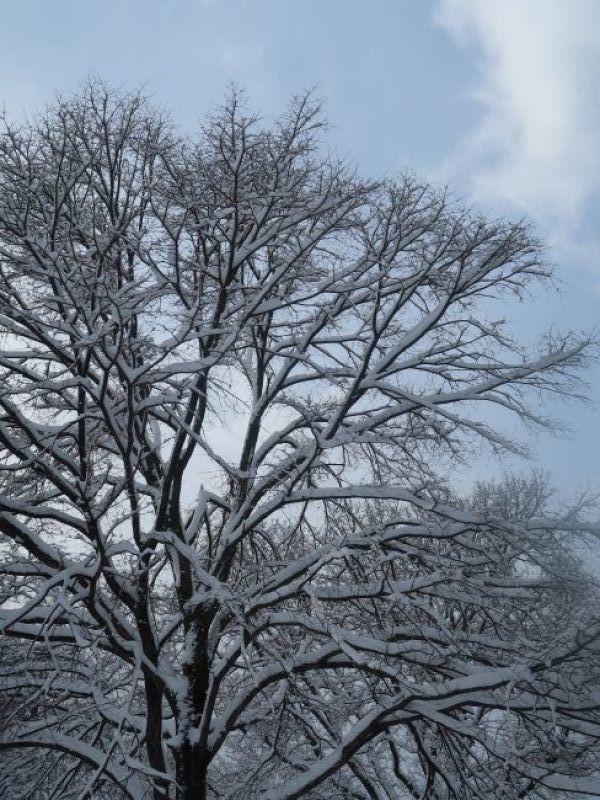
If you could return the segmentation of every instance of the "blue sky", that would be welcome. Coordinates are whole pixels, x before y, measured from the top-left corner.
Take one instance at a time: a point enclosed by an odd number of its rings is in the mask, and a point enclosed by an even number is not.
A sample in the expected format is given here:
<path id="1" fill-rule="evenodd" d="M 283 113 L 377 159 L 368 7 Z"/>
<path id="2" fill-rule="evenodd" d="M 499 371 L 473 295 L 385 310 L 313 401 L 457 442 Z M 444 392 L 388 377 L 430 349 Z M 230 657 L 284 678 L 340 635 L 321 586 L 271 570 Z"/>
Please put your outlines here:
<path id="1" fill-rule="evenodd" d="M 114 85 L 138 88 L 142 83 L 158 104 L 171 110 L 178 124 L 192 131 L 203 114 L 222 99 L 230 81 L 243 85 L 253 106 L 264 115 L 278 112 L 292 95 L 312 87 L 323 100 L 332 126 L 331 141 L 366 173 L 378 176 L 408 167 L 436 182 L 449 183 L 455 191 L 494 214 L 531 217 L 550 246 L 563 291 L 512 313 L 519 333 L 531 340 L 547 326 L 600 328 L 600 43 L 600 4 L 595 0 L 215 0 L 107 0 L 99 4 L 72 0 L 31 0 L 3 5 L 3 40 L 0 55 L 0 101 L 13 119 L 40 108 L 57 91 L 68 92 L 92 72 Z M 600 486 L 600 411 L 567 404 L 559 410 L 573 428 L 571 438 L 554 441 L 542 436 L 536 443 L 538 458 L 532 464 L 552 471 L 557 484 L 572 488 L 587 481 Z M 591 396 L 600 407 L 600 372 L 591 372 Z"/>

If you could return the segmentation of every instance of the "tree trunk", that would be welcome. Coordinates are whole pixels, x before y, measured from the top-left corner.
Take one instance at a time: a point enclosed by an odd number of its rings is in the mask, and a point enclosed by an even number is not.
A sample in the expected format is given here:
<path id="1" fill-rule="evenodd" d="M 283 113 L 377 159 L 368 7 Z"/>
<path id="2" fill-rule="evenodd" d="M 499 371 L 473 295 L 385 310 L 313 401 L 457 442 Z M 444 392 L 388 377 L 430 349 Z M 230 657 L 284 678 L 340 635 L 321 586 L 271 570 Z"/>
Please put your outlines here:
<path id="1" fill-rule="evenodd" d="M 206 800 L 207 796 L 207 761 L 198 748 L 187 742 L 180 747 L 177 756 L 177 789 L 176 800 Z"/>

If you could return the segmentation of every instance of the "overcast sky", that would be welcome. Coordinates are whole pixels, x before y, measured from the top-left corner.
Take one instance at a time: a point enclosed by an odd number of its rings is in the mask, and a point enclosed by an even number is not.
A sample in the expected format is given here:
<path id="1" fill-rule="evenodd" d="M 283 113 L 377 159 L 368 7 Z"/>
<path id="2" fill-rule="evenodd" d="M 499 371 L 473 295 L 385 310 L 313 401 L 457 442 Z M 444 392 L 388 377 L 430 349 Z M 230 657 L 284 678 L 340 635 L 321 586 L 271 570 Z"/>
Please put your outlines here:
<path id="1" fill-rule="evenodd" d="M 514 315 L 520 334 L 532 339 L 547 326 L 600 328 L 600 36 L 600 2 L 596 0 L 126 0 L 106 0 L 96 3 L 73 0 L 32 0 L 3 4 L 0 61 L 0 101 L 13 118 L 40 108 L 56 91 L 69 92 L 91 73 L 115 85 L 136 88 L 144 84 L 157 103 L 171 110 L 178 124 L 191 131 L 205 112 L 221 100 L 230 81 L 244 86 L 254 108 L 267 115 L 283 108 L 291 95 L 312 87 L 324 99 L 333 130 L 332 141 L 366 173 L 378 176 L 408 167 L 436 182 L 449 183 L 455 192 L 492 212 L 532 219 L 551 248 L 550 254 L 563 285 L 562 294 L 542 300 Z M 573 429 L 571 438 L 558 441 L 539 438 L 535 465 L 551 470 L 557 482 L 571 487 L 587 481 L 600 487 L 600 412 L 571 405 L 561 409 Z M 600 405 L 600 371 L 591 374 L 591 396 Z"/>

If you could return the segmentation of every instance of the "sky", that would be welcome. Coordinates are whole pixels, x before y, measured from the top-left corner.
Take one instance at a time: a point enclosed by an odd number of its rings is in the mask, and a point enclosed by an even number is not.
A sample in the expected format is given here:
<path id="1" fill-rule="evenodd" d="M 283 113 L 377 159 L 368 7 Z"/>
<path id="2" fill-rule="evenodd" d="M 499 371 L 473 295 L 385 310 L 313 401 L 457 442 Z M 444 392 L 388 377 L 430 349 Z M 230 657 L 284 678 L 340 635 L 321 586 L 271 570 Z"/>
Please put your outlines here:
<path id="1" fill-rule="evenodd" d="M 560 292 L 527 303 L 525 308 L 506 310 L 520 336 L 531 342 L 547 327 L 600 330 L 600 41 L 600 3 L 596 0 L 149 0 L 105 0 L 100 4 L 71 0 L 32 0 L 2 5 L 3 40 L 0 52 L 0 104 L 12 119 L 35 113 L 58 92 L 68 93 L 91 74 L 123 88 L 144 88 L 156 104 L 170 110 L 182 129 L 193 131 L 207 112 L 221 101 L 232 81 L 245 89 L 251 106 L 266 116 L 282 111 L 291 96 L 310 89 L 323 99 L 335 147 L 368 176 L 392 175 L 407 168 L 440 185 L 449 185 L 454 193 L 494 215 L 530 219 L 549 248 L 549 258 L 555 265 Z M 558 439 L 539 436 L 531 464 L 516 466 L 548 469 L 556 485 L 571 491 L 584 484 L 600 487 L 600 370 L 589 370 L 590 406 L 569 404 L 553 409 L 570 425 L 571 433 Z"/>

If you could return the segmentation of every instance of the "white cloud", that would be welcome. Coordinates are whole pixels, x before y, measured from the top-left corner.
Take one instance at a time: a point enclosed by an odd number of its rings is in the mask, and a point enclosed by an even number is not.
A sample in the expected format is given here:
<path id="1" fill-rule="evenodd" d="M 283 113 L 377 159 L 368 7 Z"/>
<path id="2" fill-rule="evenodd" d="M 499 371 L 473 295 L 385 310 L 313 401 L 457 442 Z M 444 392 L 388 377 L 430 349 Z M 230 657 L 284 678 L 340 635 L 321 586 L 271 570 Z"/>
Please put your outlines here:
<path id="1" fill-rule="evenodd" d="M 474 93 L 483 110 L 479 122 L 465 139 L 459 153 L 453 158 L 450 171 L 465 178 L 476 198 L 513 206 L 545 223 L 566 230 L 578 224 L 590 202 L 600 198 L 600 18 L 600 2 L 596 0 L 438 0 L 436 22 L 449 32 L 461 46 L 475 46 L 479 56 L 479 75 Z"/>

